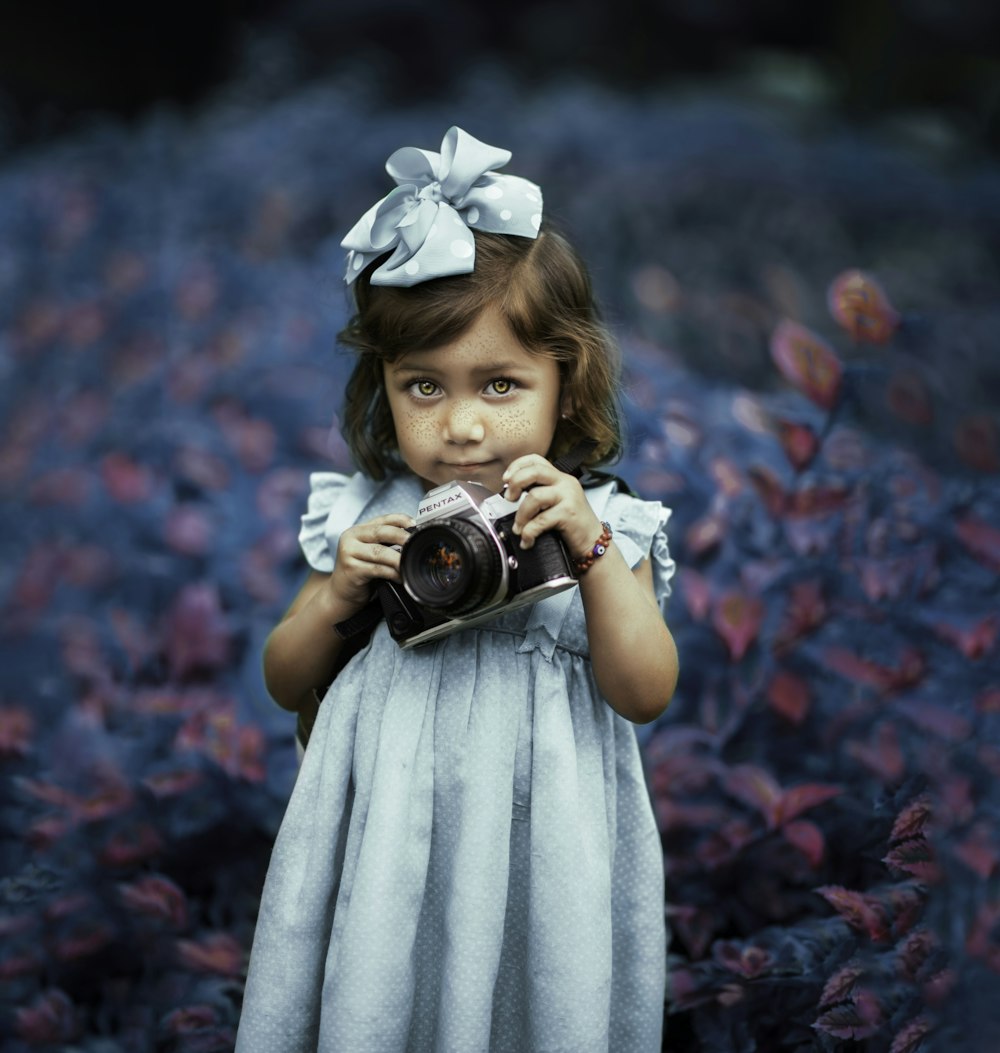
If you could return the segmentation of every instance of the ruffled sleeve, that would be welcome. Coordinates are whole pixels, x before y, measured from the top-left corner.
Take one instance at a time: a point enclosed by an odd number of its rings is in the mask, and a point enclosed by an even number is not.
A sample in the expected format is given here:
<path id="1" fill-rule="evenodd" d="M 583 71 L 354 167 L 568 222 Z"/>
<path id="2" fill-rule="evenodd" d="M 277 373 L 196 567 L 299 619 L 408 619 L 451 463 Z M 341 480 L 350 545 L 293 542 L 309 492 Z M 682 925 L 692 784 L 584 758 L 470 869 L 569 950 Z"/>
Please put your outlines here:
<path id="1" fill-rule="evenodd" d="M 675 571 L 675 564 L 670 554 L 666 526 L 672 511 L 656 501 L 645 501 L 617 492 L 609 500 L 606 517 L 613 528 L 615 541 L 630 567 L 635 568 L 643 558 L 650 558 L 652 568 L 654 592 L 661 609 L 665 609 L 666 602 L 672 591 L 671 580 Z"/>
<path id="2" fill-rule="evenodd" d="M 310 490 L 306 513 L 302 516 L 299 543 L 303 553 L 310 567 L 320 572 L 329 573 L 333 570 L 335 549 L 331 551 L 327 536 L 327 527 L 331 512 L 350 481 L 348 477 L 339 473 L 318 472 L 310 474 Z"/>
<path id="3" fill-rule="evenodd" d="M 377 483 L 360 473 L 349 476 L 328 472 L 317 472 L 310 475 L 310 490 L 306 513 L 302 516 L 299 543 L 309 565 L 315 570 L 326 573 L 332 572 L 341 534 L 345 530 L 367 517 L 415 509 L 422 491 L 418 482 L 410 476 L 391 476 Z"/>

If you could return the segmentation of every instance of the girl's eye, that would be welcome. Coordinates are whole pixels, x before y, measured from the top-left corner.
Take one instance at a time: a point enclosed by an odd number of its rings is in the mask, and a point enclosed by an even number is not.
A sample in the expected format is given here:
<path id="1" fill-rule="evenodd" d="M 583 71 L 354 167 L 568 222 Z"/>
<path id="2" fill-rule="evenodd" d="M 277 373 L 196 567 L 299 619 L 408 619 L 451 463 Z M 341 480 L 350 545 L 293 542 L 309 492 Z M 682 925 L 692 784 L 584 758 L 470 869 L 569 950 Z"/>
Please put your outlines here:
<path id="1" fill-rule="evenodd" d="M 499 395 L 504 395 L 508 394 L 514 389 L 515 385 L 511 379 L 500 377 L 491 381 L 488 387 L 492 394 Z"/>
<path id="2" fill-rule="evenodd" d="M 412 391 L 417 395 L 425 398 L 434 396 L 438 391 L 438 386 L 435 382 L 425 379 L 420 379 L 413 382 L 410 386 Z"/>

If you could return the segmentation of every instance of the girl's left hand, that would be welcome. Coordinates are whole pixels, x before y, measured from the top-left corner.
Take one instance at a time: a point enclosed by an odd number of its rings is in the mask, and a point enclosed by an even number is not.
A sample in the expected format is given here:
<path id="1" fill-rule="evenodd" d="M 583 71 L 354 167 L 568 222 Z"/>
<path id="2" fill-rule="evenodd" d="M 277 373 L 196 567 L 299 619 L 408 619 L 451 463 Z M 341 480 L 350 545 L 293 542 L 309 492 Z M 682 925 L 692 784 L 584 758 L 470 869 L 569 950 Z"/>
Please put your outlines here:
<path id="1" fill-rule="evenodd" d="M 524 494 L 514 520 L 514 532 L 519 535 L 522 547 L 531 548 L 539 535 L 552 530 L 558 531 L 571 557 L 575 558 L 588 552 L 602 532 L 602 524 L 590 506 L 578 479 L 557 469 L 544 457 L 532 454 L 520 457 L 511 462 L 503 476 L 508 500 L 515 502 Z"/>

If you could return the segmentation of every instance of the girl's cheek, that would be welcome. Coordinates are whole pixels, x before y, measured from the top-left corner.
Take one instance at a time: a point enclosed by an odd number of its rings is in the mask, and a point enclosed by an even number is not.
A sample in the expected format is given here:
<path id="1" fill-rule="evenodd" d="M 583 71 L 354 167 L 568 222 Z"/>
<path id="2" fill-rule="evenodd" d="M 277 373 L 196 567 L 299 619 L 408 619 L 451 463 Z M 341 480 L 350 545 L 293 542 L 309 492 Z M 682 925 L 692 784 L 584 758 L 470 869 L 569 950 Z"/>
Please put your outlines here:
<path id="1" fill-rule="evenodd" d="M 404 436 L 410 441 L 418 444 L 425 445 L 432 443 L 437 435 L 437 427 L 435 421 L 424 415 L 415 414 L 411 416 L 407 416 L 397 423 L 397 433 Z"/>

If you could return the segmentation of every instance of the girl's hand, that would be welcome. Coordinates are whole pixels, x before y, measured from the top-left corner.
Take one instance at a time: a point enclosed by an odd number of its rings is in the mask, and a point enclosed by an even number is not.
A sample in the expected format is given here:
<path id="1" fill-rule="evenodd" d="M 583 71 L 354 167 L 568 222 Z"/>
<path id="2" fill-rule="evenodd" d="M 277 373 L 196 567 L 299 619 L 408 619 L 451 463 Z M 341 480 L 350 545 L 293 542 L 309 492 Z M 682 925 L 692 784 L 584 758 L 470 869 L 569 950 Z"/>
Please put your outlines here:
<path id="1" fill-rule="evenodd" d="M 337 602 L 349 610 L 358 610 L 365 606 L 371 598 L 373 582 L 378 579 L 399 581 L 400 553 L 398 549 L 409 537 L 406 528 L 414 525 L 413 517 L 403 514 L 388 514 L 354 526 L 344 531 L 340 537 L 334 569 L 328 580 L 328 588 Z"/>
<path id="2" fill-rule="evenodd" d="M 522 547 L 530 549 L 541 534 L 553 530 L 560 534 L 572 559 L 587 553 L 602 532 L 602 524 L 590 506 L 578 479 L 557 469 L 541 455 L 527 455 L 515 459 L 502 476 L 507 486 L 506 498 L 516 502 L 523 492 L 524 497 L 515 516 L 513 531 L 519 535 Z"/>

